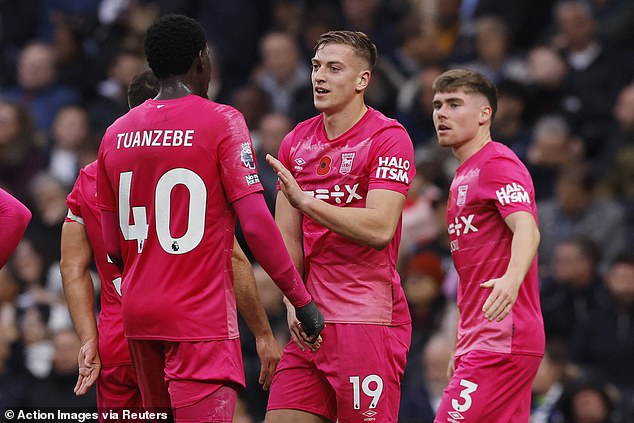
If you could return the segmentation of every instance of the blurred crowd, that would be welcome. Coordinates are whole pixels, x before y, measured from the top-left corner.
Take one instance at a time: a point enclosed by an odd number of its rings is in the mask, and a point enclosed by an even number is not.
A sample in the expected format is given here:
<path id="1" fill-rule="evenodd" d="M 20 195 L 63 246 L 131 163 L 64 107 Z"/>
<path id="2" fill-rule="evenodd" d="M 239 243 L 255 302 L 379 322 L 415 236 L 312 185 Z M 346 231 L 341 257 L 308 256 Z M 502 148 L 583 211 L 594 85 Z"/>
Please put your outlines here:
<path id="1" fill-rule="evenodd" d="M 493 138 L 510 146 L 529 168 L 535 182 L 542 242 L 539 249 L 541 298 L 547 337 L 547 351 L 534 385 L 532 422 L 623 423 L 634 420 L 634 2 L 629 0 L 177 0 L 19 0 L 0 3 L 0 185 L 29 206 L 34 217 L 11 262 L 0 271 L 0 410 L 13 406 L 94 406 L 94 391 L 83 397 L 73 396 L 79 345 L 64 301 L 59 266 L 61 226 L 67 211 L 65 199 L 81 167 L 95 159 L 103 129 L 128 110 L 126 91 L 132 77 L 147 67 L 142 48 L 145 29 L 160 15 L 173 12 L 197 18 L 207 31 L 215 64 L 208 97 L 232 105 L 244 114 L 257 151 L 260 175 L 268 205 L 274 210 L 276 176 L 263 160 L 267 153 L 275 155 L 283 137 L 297 122 L 317 114 L 312 104 L 309 60 L 316 37 L 331 28 L 365 31 L 377 46 L 380 56 L 366 98 L 369 104 L 404 124 L 415 144 L 417 173 L 405 206 L 399 269 L 413 318 L 413 339 L 402 391 L 401 422 L 431 422 L 444 387 L 455 327 L 457 277 L 451 263 L 445 217 L 448 184 L 457 162 L 436 144 L 431 116 L 431 83 L 443 70 L 456 67 L 475 68 L 497 83 L 500 101 L 493 125 Z M 263 420 L 267 395 L 257 383 L 259 367 L 254 340 L 243 323 L 241 332 L 248 387 L 241 394 L 235 421 L 245 423 Z M 281 295 L 264 271 L 254 264 L 260 294 L 280 344 L 289 338 Z"/>

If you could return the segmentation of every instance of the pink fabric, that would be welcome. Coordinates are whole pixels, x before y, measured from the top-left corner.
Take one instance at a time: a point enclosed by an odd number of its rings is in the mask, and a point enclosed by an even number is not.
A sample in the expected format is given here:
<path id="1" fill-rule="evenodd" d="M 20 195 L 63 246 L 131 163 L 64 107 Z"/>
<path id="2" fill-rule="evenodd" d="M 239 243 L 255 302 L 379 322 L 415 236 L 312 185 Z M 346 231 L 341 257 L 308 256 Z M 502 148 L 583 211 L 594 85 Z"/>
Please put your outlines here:
<path id="1" fill-rule="evenodd" d="M 116 266 L 108 261 L 101 221 L 101 214 L 96 204 L 96 181 L 97 163 L 93 162 L 81 170 L 72 190 L 67 197 L 67 204 L 70 212 L 65 220 L 78 222 L 83 224 L 93 251 L 93 257 L 101 281 L 100 312 L 98 320 L 99 340 L 99 352 L 104 368 L 123 365 L 131 363 L 127 342 L 125 338 L 121 313 L 121 296 L 117 290 L 121 283 L 120 273 Z M 116 214 L 112 212 L 105 212 L 110 214 L 111 220 L 114 220 L 108 228 L 111 248 L 120 250 Z"/>
<path id="2" fill-rule="evenodd" d="M 353 324 L 328 324 L 322 332 L 323 343 L 318 351 L 314 353 L 307 349 L 302 352 L 292 340 L 286 346 L 272 383 L 267 410 L 286 409 L 297 409 L 323 416 L 333 421 L 364 423 L 368 421 L 385 422 L 398 422 L 401 380 L 405 370 L 406 358 L 411 340 L 411 325 L 390 326 Z M 370 416 L 376 420 L 367 420 Z"/>
<path id="3" fill-rule="evenodd" d="M 97 405 L 101 412 L 102 408 L 106 410 L 111 409 L 120 413 L 122 408 L 134 409 L 139 412 L 142 408 L 142 402 L 140 390 L 137 384 L 137 380 L 134 367 L 131 364 L 119 366 L 102 368 L 97 383 Z M 100 412 L 100 421 L 110 421 L 102 418 L 102 413 Z"/>
<path id="4" fill-rule="evenodd" d="M 510 214 L 519 211 L 530 212 L 537 221 L 533 183 L 527 169 L 508 147 L 495 142 L 490 142 L 459 166 L 450 189 L 447 211 L 448 229 L 453 260 L 460 279 L 457 302 L 460 312 L 456 356 L 475 350 L 482 350 L 503 353 L 543 355 L 545 342 L 539 295 L 536 258 L 520 288 L 518 298 L 509 315 L 503 321 L 487 321 L 481 307 L 492 290 L 479 287 L 485 281 L 503 276 L 510 261 L 512 233 L 503 219 Z"/>
<path id="5" fill-rule="evenodd" d="M 337 207 L 365 207 L 368 191 L 375 189 L 391 190 L 406 195 L 415 173 L 412 142 L 403 127 L 396 120 L 390 119 L 370 107 L 363 118 L 344 134 L 333 140 L 327 139 L 322 114 L 301 123 L 283 140 L 279 153 L 279 159 L 291 172 L 300 186 L 306 193 Z M 303 215 L 304 253 L 307 287 L 327 322 L 397 325 L 410 322 L 409 311 L 396 268 L 401 232 L 400 222 L 389 245 L 381 250 L 360 244 L 337 234 Z"/>
<path id="6" fill-rule="evenodd" d="M 3 241 L 0 245 L 0 268 L 4 266 L 13 253 L 22 237 L 32 216 L 30 211 L 18 200 L 4 190 L 0 189 L 0 229 L 3 235 Z"/>
<path id="7" fill-rule="evenodd" d="M 453 422 L 470 423 L 525 423 L 529 421 L 532 383 L 542 358 L 531 355 L 500 354 L 481 351 L 472 351 L 456 359 L 454 376 L 445 390 L 434 422 L 439 423 Z"/>
<path id="8" fill-rule="evenodd" d="M 242 230 L 249 245 L 258 262 L 278 286 L 295 307 L 301 307 L 309 303 L 311 298 L 300 275 L 294 266 L 290 257 L 287 252 L 281 235 L 266 205 L 263 196 L 258 193 L 246 196 L 233 203 L 233 205 L 240 220 Z"/>
<path id="9" fill-rule="evenodd" d="M 167 100 L 149 100 L 131 110 L 108 128 L 100 146 L 97 177 L 98 203 L 101 209 L 115 212 L 118 216 L 120 241 L 124 266 L 123 319 L 127 338 L 190 341 L 233 339 L 238 337 L 237 313 L 233 289 L 232 252 L 235 227 L 235 215 L 231 203 L 252 193 L 261 192 L 250 136 L 243 117 L 236 109 L 192 95 L 177 99 Z"/>

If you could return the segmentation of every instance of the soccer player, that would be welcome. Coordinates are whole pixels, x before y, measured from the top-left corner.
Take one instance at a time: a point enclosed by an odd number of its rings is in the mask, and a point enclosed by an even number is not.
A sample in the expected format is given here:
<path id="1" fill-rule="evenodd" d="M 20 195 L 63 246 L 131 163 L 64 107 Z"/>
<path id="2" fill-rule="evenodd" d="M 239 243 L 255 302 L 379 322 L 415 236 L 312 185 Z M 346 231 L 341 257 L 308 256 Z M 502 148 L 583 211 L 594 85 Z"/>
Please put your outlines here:
<path id="1" fill-rule="evenodd" d="M 536 253 L 540 237 L 538 229 L 533 183 L 527 169 L 509 148 L 491 140 L 490 128 L 497 106 L 496 87 L 481 74 L 468 70 L 454 69 L 441 74 L 433 84 L 433 119 L 440 146 L 450 147 L 460 164 L 451 185 L 447 208 L 447 222 L 453 260 L 460 279 L 458 298 L 459 317 L 454 357 L 449 368 L 452 378 L 444 394 L 434 422 L 529 422 L 531 386 L 545 349 L 543 321 L 540 309 Z"/>
<path id="2" fill-rule="evenodd" d="M 167 15 L 155 22 L 147 31 L 144 47 L 150 67 L 159 79 L 160 91 L 156 97 L 131 110 L 107 129 L 100 147 L 97 174 L 97 199 L 102 212 L 102 229 L 108 254 L 123 271 L 125 290 L 122 303 L 123 322 L 145 407 L 165 406 L 164 398 L 156 389 L 165 379 L 176 420 L 206 418 L 215 421 L 231 421 L 237 398 L 237 386 L 244 386 L 244 374 L 237 328 L 236 306 L 231 265 L 236 213 L 247 241 L 256 258 L 295 306 L 307 340 L 316 341 L 323 326 L 323 319 L 286 251 L 281 237 L 263 199 L 250 139 L 243 116 L 235 109 L 205 99 L 210 77 L 210 59 L 203 29 L 197 21 L 181 15 Z"/>
<path id="3" fill-rule="evenodd" d="M 4 190 L 0 188 L 0 226 L 3 236 L 3 242 L 0 248 L 0 269 L 5 265 L 15 250 L 25 231 L 32 216 L 31 212 L 20 201 Z"/>
<path id="4" fill-rule="evenodd" d="M 97 404 L 100 409 L 142 408 L 142 401 L 124 334 L 121 316 L 121 276 L 117 268 L 108 261 L 101 232 L 100 213 L 96 203 L 96 162 L 92 162 L 82 169 L 67 200 L 69 210 L 62 228 L 60 268 L 65 295 L 76 331 L 82 343 L 78 359 L 79 365 L 79 375 L 75 390 L 76 395 L 83 395 L 97 381 Z M 146 71 L 135 76 L 128 89 L 129 107 L 133 108 L 158 93 L 158 81 L 151 71 Z M 94 293 L 89 268 L 93 258 L 101 281 L 99 322 L 97 327 L 94 311 Z"/>
<path id="5" fill-rule="evenodd" d="M 281 179 L 275 215 L 288 249 L 305 278 L 309 291 L 324 314 L 327 324 L 322 333 L 323 341 L 319 350 L 306 349 L 298 336 L 299 329 L 289 306 L 289 323 L 293 339 L 285 348 L 271 387 L 266 418 L 266 422 L 363 422 L 370 418 L 383 422 L 397 422 L 400 397 L 400 383 L 404 370 L 411 337 L 411 318 L 396 268 L 397 252 L 400 239 L 402 210 L 409 186 L 415 174 L 412 143 L 404 128 L 398 123 L 365 104 L 364 97 L 377 56 L 376 48 L 364 33 L 350 31 L 332 31 L 322 35 L 317 42 L 312 60 L 312 79 L 314 103 L 320 114 L 297 125 L 283 140 L 279 153 L 279 161 L 271 156 L 266 158 Z"/>

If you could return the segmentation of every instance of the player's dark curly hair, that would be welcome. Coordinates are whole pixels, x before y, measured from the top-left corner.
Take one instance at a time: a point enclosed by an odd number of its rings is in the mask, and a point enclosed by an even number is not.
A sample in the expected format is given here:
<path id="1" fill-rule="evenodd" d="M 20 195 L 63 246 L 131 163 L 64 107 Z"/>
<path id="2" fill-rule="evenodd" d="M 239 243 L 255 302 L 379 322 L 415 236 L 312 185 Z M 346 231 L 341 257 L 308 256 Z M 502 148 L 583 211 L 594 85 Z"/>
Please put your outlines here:
<path id="1" fill-rule="evenodd" d="M 146 100 L 154 97 L 158 94 L 160 87 L 158 79 L 150 69 L 148 69 L 135 76 L 128 87 L 128 102 L 130 109 L 141 104 Z"/>
<path id="2" fill-rule="evenodd" d="M 152 24 L 147 31 L 145 41 L 145 51 L 150 68 L 159 79 L 185 74 L 201 51 L 206 51 L 206 39 L 204 31 L 200 23 L 193 19 L 183 15 L 170 14 L 162 17 Z"/>

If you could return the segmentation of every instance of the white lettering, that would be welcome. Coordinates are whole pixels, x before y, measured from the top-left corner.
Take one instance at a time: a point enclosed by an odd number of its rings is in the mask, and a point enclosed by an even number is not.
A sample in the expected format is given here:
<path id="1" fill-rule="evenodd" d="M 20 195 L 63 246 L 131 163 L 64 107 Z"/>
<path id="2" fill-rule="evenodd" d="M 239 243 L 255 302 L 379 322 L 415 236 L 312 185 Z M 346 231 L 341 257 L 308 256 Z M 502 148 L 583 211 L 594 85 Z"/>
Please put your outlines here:
<path id="1" fill-rule="evenodd" d="M 131 146 L 133 147 L 137 147 L 140 146 L 141 140 L 140 141 L 141 136 L 140 132 L 136 131 L 134 134 L 134 138 L 133 138 Z"/>
<path id="2" fill-rule="evenodd" d="M 194 130 L 187 130 L 185 133 L 185 140 L 183 145 L 186 146 L 192 146 L 192 144 L 191 142 L 193 138 L 194 132 Z"/>
<path id="3" fill-rule="evenodd" d="M 455 217 L 454 222 L 448 226 L 448 232 L 450 235 L 455 233 L 458 237 L 462 235 L 466 234 L 470 232 L 477 232 L 478 228 L 473 225 L 474 213 L 466 217 L 464 216 Z"/>
<path id="4" fill-rule="evenodd" d="M 125 133 L 124 142 L 124 148 L 130 148 L 131 144 L 131 137 L 132 139 L 131 133 Z"/>
<path id="5" fill-rule="evenodd" d="M 179 146 L 182 144 L 183 140 L 183 132 L 180 130 L 174 130 L 173 140 L 172 145 L 175 146 Z"/>
<path id="6" fill-rule="evenodd" d="M 171 143 L 169 142 L 172 138 L 173 130 L 166 130 L 164 131 L 163 142 L 163 146 L 171 146 Z"/>
<path id="7" fill-rule="evenodd" d="M 141 146 L 150 146 L 151 144 L 152 135 L 152 131 L 143 131 L 143 138 Z"/>
<path id="8" fill-rule="evenodd" d="M 522 185 L 515 182 L 512 183 L 507 185 L 496 190 L 496 195 L 498 200 L 501 205 L 505 205 L 513 203 L 531 203 L 530 197 Z"/>
<path id="9" fill-rule="evenodd" d="M 155 137 L 152 143 L 152 146 L 161 146 L 161 141 L 160 143 L 159 139 L 161 136 L 163 131 L 161 130 L 155 130 L 154 133 L 155 133 Z"/>
<path id="10" fill-rule="evenodd" d="M 195 131 L 193 130 L 176 130 L 172 129 L 162 130 L 150 130 L 126 132 L 117 134 L 117 149 L 125 148 L 144 147 L 181 147 L 179 146 L 191 147 Z"/>

